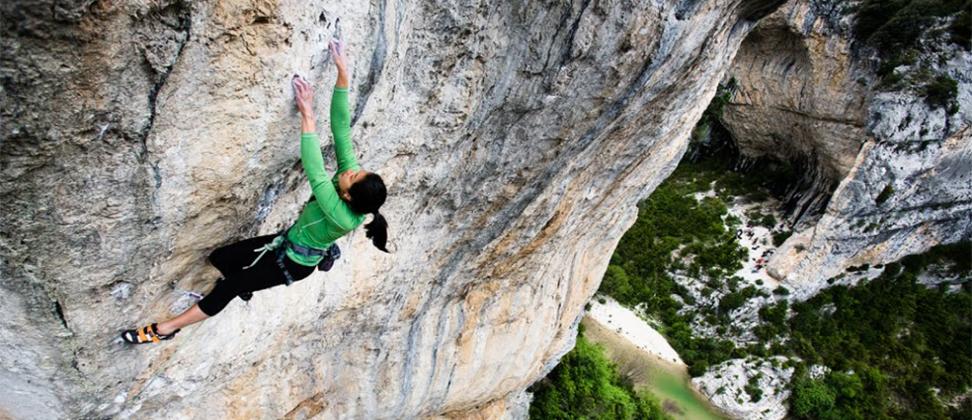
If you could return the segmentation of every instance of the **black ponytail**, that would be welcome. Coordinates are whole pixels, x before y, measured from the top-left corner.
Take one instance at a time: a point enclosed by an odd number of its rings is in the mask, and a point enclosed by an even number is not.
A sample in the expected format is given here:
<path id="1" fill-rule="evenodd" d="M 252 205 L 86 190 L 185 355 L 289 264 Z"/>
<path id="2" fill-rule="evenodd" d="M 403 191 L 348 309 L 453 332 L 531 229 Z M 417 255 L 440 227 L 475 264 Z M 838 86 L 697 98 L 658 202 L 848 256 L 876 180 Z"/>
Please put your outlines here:
<path id="1" fill-rule="evenodd" d="M 387 239 L 387 223 L 384 217 L 379 213 L 379 209 L 386 199 L 386 189 L 381 177 L 374 173 L 369 173 L 365 178 L 351 185 L 349 192 L 351 199 L 348 204 L 356 212 L 360 214 L 373 214 L 373 221 L 365 226 L 367 237 L 371 239 L 375 247 L 387 253 L 386 245 Z"/>
<path id="2" fill-rule="evenodd" d="M 384 217 L 377 211 L 372 213 L 373 219 L 371 223 L 365 225 L 366 237 L 372 239 L 373 245 L 380 250 L 389 253 L 386 248 L 387 236 L 387 223 Z"/>

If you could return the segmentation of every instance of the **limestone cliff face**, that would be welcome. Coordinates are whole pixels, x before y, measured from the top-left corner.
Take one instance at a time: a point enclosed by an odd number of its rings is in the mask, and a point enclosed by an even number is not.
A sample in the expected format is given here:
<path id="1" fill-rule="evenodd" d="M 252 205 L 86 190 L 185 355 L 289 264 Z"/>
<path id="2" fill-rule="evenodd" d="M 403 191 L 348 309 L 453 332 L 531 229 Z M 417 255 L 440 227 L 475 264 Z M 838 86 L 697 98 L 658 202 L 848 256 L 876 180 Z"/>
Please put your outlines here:
<path id="1" fill-rule="evenodd" d="M 791 1 L 764 19 L 743 43 L 731 69 L 730 76 L 737 80 L 738 89 L 722 118 L 737 139 L 742 153 L 753 158 L 767 155 L 784 160 L 810 159 L 820 171 L 820 177 L 836 181 L 845 176 L 853 165 L 855 156 L 865 136 L 865 122 L 868 91 L 863 82 L 868 74 L 851 55 L 849 42 L 840 30 L 840 18 L 827 13 L 832 10 L 820 10 L 822 1 Z"/>
<path id="2" fill-rule="evenodd" d="M 252 0 L 241 2 L 6 2 L 2 5 L 0 133 L 0 306 L 0 414 L 21 418 L 84 417 L 190 418 L 390 418 L 522 415 L 524 388 L 547 372 L 570 346 L 583 305 L 595 290 L 617 240 L 635 218 L 635 204 L 671 172 L 685 149 L 687 137 L 748 30 L 777 4 L 775 0 L 550 2 L 404 1 L 341 2 Z M 290 223 L 309 194 L 298 161 L 298 126 L 288 79 L 297 71 L 318 85 L 318 110 L 326 110 L 334 77 L 324 46 L 333 34 L 346 39 L 352 63 L 353 138 L 364 167 L 381 173 L 391 188 L 387 208 L 393 254 L 377 253 L 359 231 L 340 241 L 345 256 L 331 272 L 257 294 L 248 305 L 236 300 L 221 315 L 182 332 L 173 343 L 139 348 L 126 348 L 115 339 L 120 329 L 170 316 L 192 303 L 191 292 L 207 292 L 217 275 L 204 259 L 214 247 L 243 237 L 277 231 Z"/>
<path id="3" fill-rule="evenodd" d="M 958 112 L 950 115 L 945 109 L 929 106 L 918 94 L 907 89 L 893 92 L 879 91 L 873 71 L 874 61 L 871 51 L 852 44 L 849 37 L 853 16 L 837 10 L 842 4 L 828 0 L 791 1 L 761 22 L 743 44 L 729 74 L 739 85 L 738 93 L 726 108 L 724 120 L 743 153 L 753 157 L 768 155 L 778 159 L 802 162 L 807 169 L 809 190 L 795 200 L 799 212 L 816 213 L 812 218 L 801 217 L 795 231 L 769 263 L 769 274 L 788 280 L 799 293 L 808 294 L 849 266 L 890 262 L 942 243 L 952 243 L 972 236 L 972 55 L 955 45 L 926 51 L 918 64 L 958 80 Z"/>

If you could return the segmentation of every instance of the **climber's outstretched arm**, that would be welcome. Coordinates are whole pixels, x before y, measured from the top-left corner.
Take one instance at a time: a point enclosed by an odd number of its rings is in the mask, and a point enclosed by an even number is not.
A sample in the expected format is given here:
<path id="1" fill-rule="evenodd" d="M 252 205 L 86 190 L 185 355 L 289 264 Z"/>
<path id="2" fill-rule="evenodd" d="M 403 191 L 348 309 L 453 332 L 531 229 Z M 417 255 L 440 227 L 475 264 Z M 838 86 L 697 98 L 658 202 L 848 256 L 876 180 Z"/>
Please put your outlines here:
<path id="1" fill-rule="evenodd" d="M 343 41 L 332 40 L 329 44 L 329 51 L 331 56 L 335 63 L 338 72 L 338 76 L 335 85 L 336 88 L 348 89 L 349 85 L 346 60 Z"/>
<path id="2" fill-rule="evenodd" d="M 320 149 L 320 142 L 315 129 L 315 117 L 313 109 L 313 93 L 310 83 L 296 75 L 293 80 L 296 95 L 297 105 L 302 117 L 302 131 L 300 148 L 302 165 L 311 187 L 312 192 L 320 206 L 326 210 L 341 201 L 334 186 L 326 172 Z"/>
<path id="3" fill-rule="evenodd" d="M 360 166 L 356 160 L 350 135 L 350 127 L 351 117 L 349 108 L 348 91 L 349 82 L 343 44 L 338 41 L 331 41 L 329 46 L 330 54 L 335 63 L 338 73 L 332 97 L 330 112 L 330 123 L 338 166 L 337 173 L 341 173 L 347 170 L 360 170 Z"/>
<path id="4" fill-rule="evenodd" d="M 316 133 L 316 115 L 313 109 L 313 92 L 311 86 L 301 76 L 294 75 L 292 79 L 292 84 L 295 91 L 295 97 L 298 110 L 301 115 L 301 125 L 302 133 Z"/>

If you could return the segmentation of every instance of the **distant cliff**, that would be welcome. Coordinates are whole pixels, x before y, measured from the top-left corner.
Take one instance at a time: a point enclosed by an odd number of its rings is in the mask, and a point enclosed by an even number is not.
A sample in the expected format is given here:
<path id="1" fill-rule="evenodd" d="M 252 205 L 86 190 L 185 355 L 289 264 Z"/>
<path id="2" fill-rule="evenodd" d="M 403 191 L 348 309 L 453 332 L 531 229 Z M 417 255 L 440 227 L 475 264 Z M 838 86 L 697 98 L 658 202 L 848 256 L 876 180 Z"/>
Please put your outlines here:
<path id="1" fill-rule="evenodd" d="M 595 291 L 617 241 L 635 217 L 635 204 L 669 174 L 685 150 L 687 138 L 748 31 L 780 2 L 772 0 L 554 2 L 373 1 L 119 2 L 3 2 L 0 41 L 0 307 L 0 418 L 132 418 L 394 418 L 522 415 L 525 387 L 545 374 L 571 345 L 583 305 Z M 274 232 L 290 224 L 309 193 L 298 162 L 298 129 L 289 79 L 298 72 L 318 85 L 318 111 L 327 109 L 333 73 L 326 56 L 326 41 L 335 34 L 346 39 L 352 63 L 353 136 L 363 167 L 380 172 L 391 187 L 387 209 L 393 254 L 376 253 L 359 232 L 340 242 L 345 256 L 332 272 L 256 295 L 248 305 L 236 300 L 220 315 L 162 345 L 128 349 L 116 341 L 119 330 L 170 316 L 192 302 L 190 292 L 207 292 L 217 276 L 204 259 L 214 247 L 253 234 Z M 901 209 L 908 196 L 909 178 L 898 176 L 888 206 Z M 850 188 L 848 180 L 840 188 L 871 195 L 884 184 Z M 866 159 L 858 158 L 852 174 L 873 174 Z M 836 194 L 827 215 L 842 216 L 841 194 Z M 931 132 L 952 140 L 958 122 Z M 872 142 L 874 154 L 899 144 Z M 807 248 L 813 256 L 829 242 L 816 241 Z M 927 150 L 952 150 L 949 139 Z"/>
<path id="2" fill-rule="evenodd" d="M 729 73 L 739 87 L 732 101 L 726 106 L 723 121 L 746 156 L 753 158 L 767 157 L 792 163 L 804 169 L 806 187 L 789 196 L 795 232 L 769 262 L 768 271 L 805 295 L 822 286 L 822 282 L 852 266 L 887 263 L 943 243 L 953 243 L 972 236 L 972 56 L 966 46 L 950 42 L 946 33 L 953 19 L 941 17 L 908 54 L 908 61 L 883 57 L 870 45 L 854 39 L 855 23 L 863 18 L 843 3 L 830 0 L 791 1 L 763 20 L 742 45 Z M 932 97 L 929 84 L 950 80 L 955 84 L 954 98 Z"/>

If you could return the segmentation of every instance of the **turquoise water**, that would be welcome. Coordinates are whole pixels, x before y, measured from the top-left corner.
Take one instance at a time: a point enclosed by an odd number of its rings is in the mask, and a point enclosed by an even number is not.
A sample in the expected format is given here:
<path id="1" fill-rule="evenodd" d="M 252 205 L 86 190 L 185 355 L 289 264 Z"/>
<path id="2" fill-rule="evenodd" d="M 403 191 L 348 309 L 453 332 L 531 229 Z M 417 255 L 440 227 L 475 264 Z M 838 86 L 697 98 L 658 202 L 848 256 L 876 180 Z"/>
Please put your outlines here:
<path id="1" fill-rule="evenodd" d="M 691 387 L 688 375 L 682 372 L 672 371 L 671 367 L 660 365 L 664 362 L 656 361 L 658 363 L 650 363 L 645 367 L 648 371 L 648 383 L 643 385 L 643 388 L 653 394 L 668 414 L 676 419 L 709 420 L 724 419 L 725 417 L 718 415 L 708 402 Z"/>
<path id="2" fill-rule="evenodd" d="M 632 380 L 636 389 L 652 394 L 668 415 L 677 420 L 720 420 L 727 419 L 709 403 L 707 399 L 693 388 L 685 367 L 672 364 L 642 350 L 617 333 L 606 328 L 591 319 L 584 319 L 585 338 L 603 347 L 607 356 L 618 366 L 620 371 Z"/>

